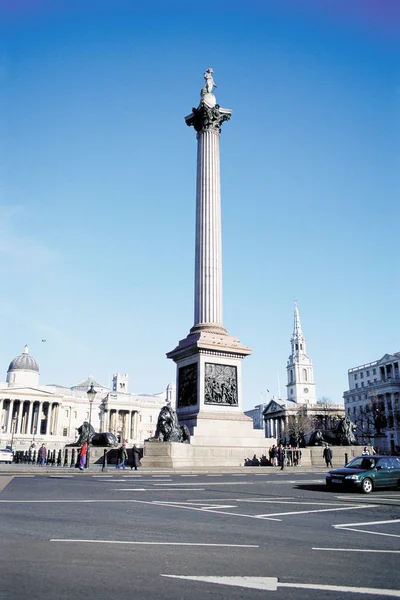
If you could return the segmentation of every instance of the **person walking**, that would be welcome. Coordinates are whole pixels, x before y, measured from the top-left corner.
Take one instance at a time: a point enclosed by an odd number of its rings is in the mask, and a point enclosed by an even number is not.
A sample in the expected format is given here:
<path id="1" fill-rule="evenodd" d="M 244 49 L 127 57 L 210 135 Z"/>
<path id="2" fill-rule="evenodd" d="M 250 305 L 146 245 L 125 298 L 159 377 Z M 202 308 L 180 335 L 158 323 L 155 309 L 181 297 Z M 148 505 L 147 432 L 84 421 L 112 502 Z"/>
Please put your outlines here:
<path id="1" fill-rule="evenodd" d="M 140 452 L 136 445 L 134 443 L 132 450 L 132 461 L 131 470 L 134 468 L 136 471 L 140 465 Z"/>
<path id="2" fill-rule="evenodd" d="M 125 464 L 125 462 L 128 457 L 128 456 L 125 443 L 123 443 L 118 450 L 117 458 L 117 462 L 116 469 L 120 469 L 121 467 L 124 471 L 126 469 Z"/>
<path id="3" fill-rule="evenodd" d="M 279 465 L 282 471 L 284 469 L 285 457 L 285 450 L 282 444 L 280 444 L 277 452 L 278 456 L 277 455 Z"/>
<path id="4" fill-rule="evenodd" d="M 367 446 L 365 447 L 364 448 L 361 454 L 361 455 L 365 456 L 366 455 L 370 455 L 370 452 Z"/>
<path id="5" fill-rule="evenodd" d="M 332 461 L 332 456 L 333 456 L 331 448 L 330 449 L 329 445 L 326 445 L 323 452 L 323 458 L 324 458 L 326 463 L 326 467 L 328 467 L 333 468 Z"/>
<path id="6" fill-rule="evenodd" d="M 85 441 L 82 446 L 80 451 L 79 458 L 80 458 L 79 465 L 79 470 L 83 471 L 85 467 L 86 464 L 87 450 L 88 443 Z"/>
<path id="7" fill-rule="evenodd" d="M 44 466 L 46 463 L 47 454 L 47 450 L 44 443 L 42 443 L 38 453 L 39 458 L 39 462 L 40 466 Z"/>

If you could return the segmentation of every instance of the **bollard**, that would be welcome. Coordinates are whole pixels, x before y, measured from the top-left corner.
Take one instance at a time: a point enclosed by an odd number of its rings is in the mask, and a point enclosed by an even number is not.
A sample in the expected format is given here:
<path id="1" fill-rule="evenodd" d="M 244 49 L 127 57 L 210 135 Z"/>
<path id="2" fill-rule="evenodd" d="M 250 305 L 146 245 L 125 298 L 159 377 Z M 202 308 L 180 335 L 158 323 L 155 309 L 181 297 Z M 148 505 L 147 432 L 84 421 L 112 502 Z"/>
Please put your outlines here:
<path id="1" fill-rule="evenodd" d="M 64 458 L 64 462 L 63 466 L 66 467 L 68 467 L 68 449 L 65 449 Z"/>
<path id="2" fill-rule="evenodd" d="M 71 461 L 70 466 L 71 468 L 75 467 L 75 448 L 73 448 L 71 454 Z"/>
<path id="3" fill-rule="evenodd" d="M 102 472 L 107 472 L 107 451 L 105 448 L 103 454 L 103 459 Z"/>
<path id="4" fill-rule="evenodd" d="M 57 457 L 57 466 L 60 466 L 61 468 L 62 462 L 62 453 L 61 449 L 59 449 Z"/>
<path id="5" fill-rule="evenodd" d="M 37 458 L 36 454 L 37 454 L 36 450 L 34 450 L 33 453 L 32 463 L 35 464 L 36 464 L 37 460 Z"/>
<path id="6" fill-rule="evenodd" d="M 345 466 L 348 462 L 348 455 L 349 454 L 345 453 Z"/>

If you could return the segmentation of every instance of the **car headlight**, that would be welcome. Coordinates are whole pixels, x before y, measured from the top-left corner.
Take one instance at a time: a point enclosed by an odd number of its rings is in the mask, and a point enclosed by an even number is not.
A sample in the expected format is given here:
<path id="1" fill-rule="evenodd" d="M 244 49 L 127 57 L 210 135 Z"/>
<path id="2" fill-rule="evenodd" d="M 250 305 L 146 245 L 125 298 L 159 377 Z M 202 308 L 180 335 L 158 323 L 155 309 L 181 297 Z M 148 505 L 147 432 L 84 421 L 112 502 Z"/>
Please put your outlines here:
<path id="1" fill-rule="evenodd" d="M 345 477 L 345 479 L 350 480 L 358 480 L 359 478 L 360 477 L 356 474 L 352 474 L 354 475 L 349 475 Z"/>

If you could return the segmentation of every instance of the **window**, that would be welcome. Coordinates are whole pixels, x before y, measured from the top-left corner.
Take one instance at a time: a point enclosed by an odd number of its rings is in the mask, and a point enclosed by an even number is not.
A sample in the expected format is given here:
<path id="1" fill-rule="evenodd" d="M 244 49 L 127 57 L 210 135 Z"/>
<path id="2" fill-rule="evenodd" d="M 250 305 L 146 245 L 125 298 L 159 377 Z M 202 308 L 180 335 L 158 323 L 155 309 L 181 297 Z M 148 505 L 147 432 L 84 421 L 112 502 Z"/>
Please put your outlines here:
<path id="1" fill-rule="evenodd" d="M 358 383 L 356 383 L 355 386 L 356 389 L 358 389 Z"/>
<path id="2" fill-rule="evenodd" d="M 65 417 L 68 418 L 69 416 L 69 411 L 67 408 L 65 411 Z"/>
<path id="3" fill-rule="evenodd" d="M 67 428 L 63 428 L 63 436 L 66 437 L 68 436 L 68 430 Z"/>
<path id="4" fill-rule="evenodd" d="M 77 419 L 77 411 L 74 411 L 74 418 Z"/>
<path id="5" fill-rule="evenodd" d="M 364 382 L 361 382 L 361 386 L 363 389 L 364 385 Z"/>
<path id="6" fill-rule="evenodd" d="M 364 375 L 364 374 L 362 371 L 360 374 L 360 379 L 363 379 Z"/>
<path id="7" fill-rule="evenodd" d="M 290 370 L 290 382 L 293 382 L 293 372 L 294 371 Z"/>
<path id="8" fill-rule="evenodd" d="M 358 375 L 356 372 L 354 375 L 354 379 L 357 380 L 358 376 Z"/>
<path id="9" fill-rule="evenodd" d="M 366 372 L 366 376 L 369 377 L 370 376 L 370 372 L 368 369 Z"/>
<path id="10" fill-rule="evenodd" d="M 307 382 L 307 370 L 305 369 L 304 368 L 302 372 L 303 374 L 303 381 Z"/>
<path id="11" fill-rule="evenodd" d="M 374 375 L 376 375 L 376 368 L 373 368 L 372 373 Z"/>
<path id="12" fill-rule="evenodd" d="M 150 415 L 149 420 L 150 424 L 151 423 L 153 422 L 153 418 L 152 415 Z"/>
<path id="13" fill-rule="evenodd" d="M 299 347 L 298 349 L 298 344 L 296 343 L 295 347 L 296 345 L 296 351 L 298 351 Z"/>

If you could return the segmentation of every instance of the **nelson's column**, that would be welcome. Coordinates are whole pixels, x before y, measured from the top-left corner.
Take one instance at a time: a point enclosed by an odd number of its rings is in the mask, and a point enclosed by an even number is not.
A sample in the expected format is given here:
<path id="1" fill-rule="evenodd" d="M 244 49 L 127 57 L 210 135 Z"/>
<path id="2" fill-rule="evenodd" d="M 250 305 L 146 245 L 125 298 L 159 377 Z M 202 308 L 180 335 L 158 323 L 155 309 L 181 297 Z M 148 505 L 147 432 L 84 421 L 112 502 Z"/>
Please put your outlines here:
<path id="1" fill-rule="evenodd" d="M 194 324 L 186 338 L 182 339 L 176 348 L 167 353 L 167 357 L 173 359 L 177 366 L 177 396 L 176 411 L 181 425 L 186 424 L 191 432 L 190 446 L 181 444 L 181 450 L 174 449 L 182 455 L 179 464 L 199 464 L 240 465 L 247 456 L 265 451 L 265 438 L 263 430 L 254 430 L 252 420 L 243 414 L 242 406 L 241 361 L 252 352 L 236 338 L 229 335 L 223 325 L 222 312 L 222 252 L 219 144 L 222 124 L 230 119 L 232 110 L 219 107 L 212 91 L 216 86 L 213 79 L 213 71 L 210 67 L 204 74 L 205 85 L 201 91 L 200 103 L 185 120 L 187 125 L 195 129 L 197 140 L 196 238 L 195 259 Z"/>

